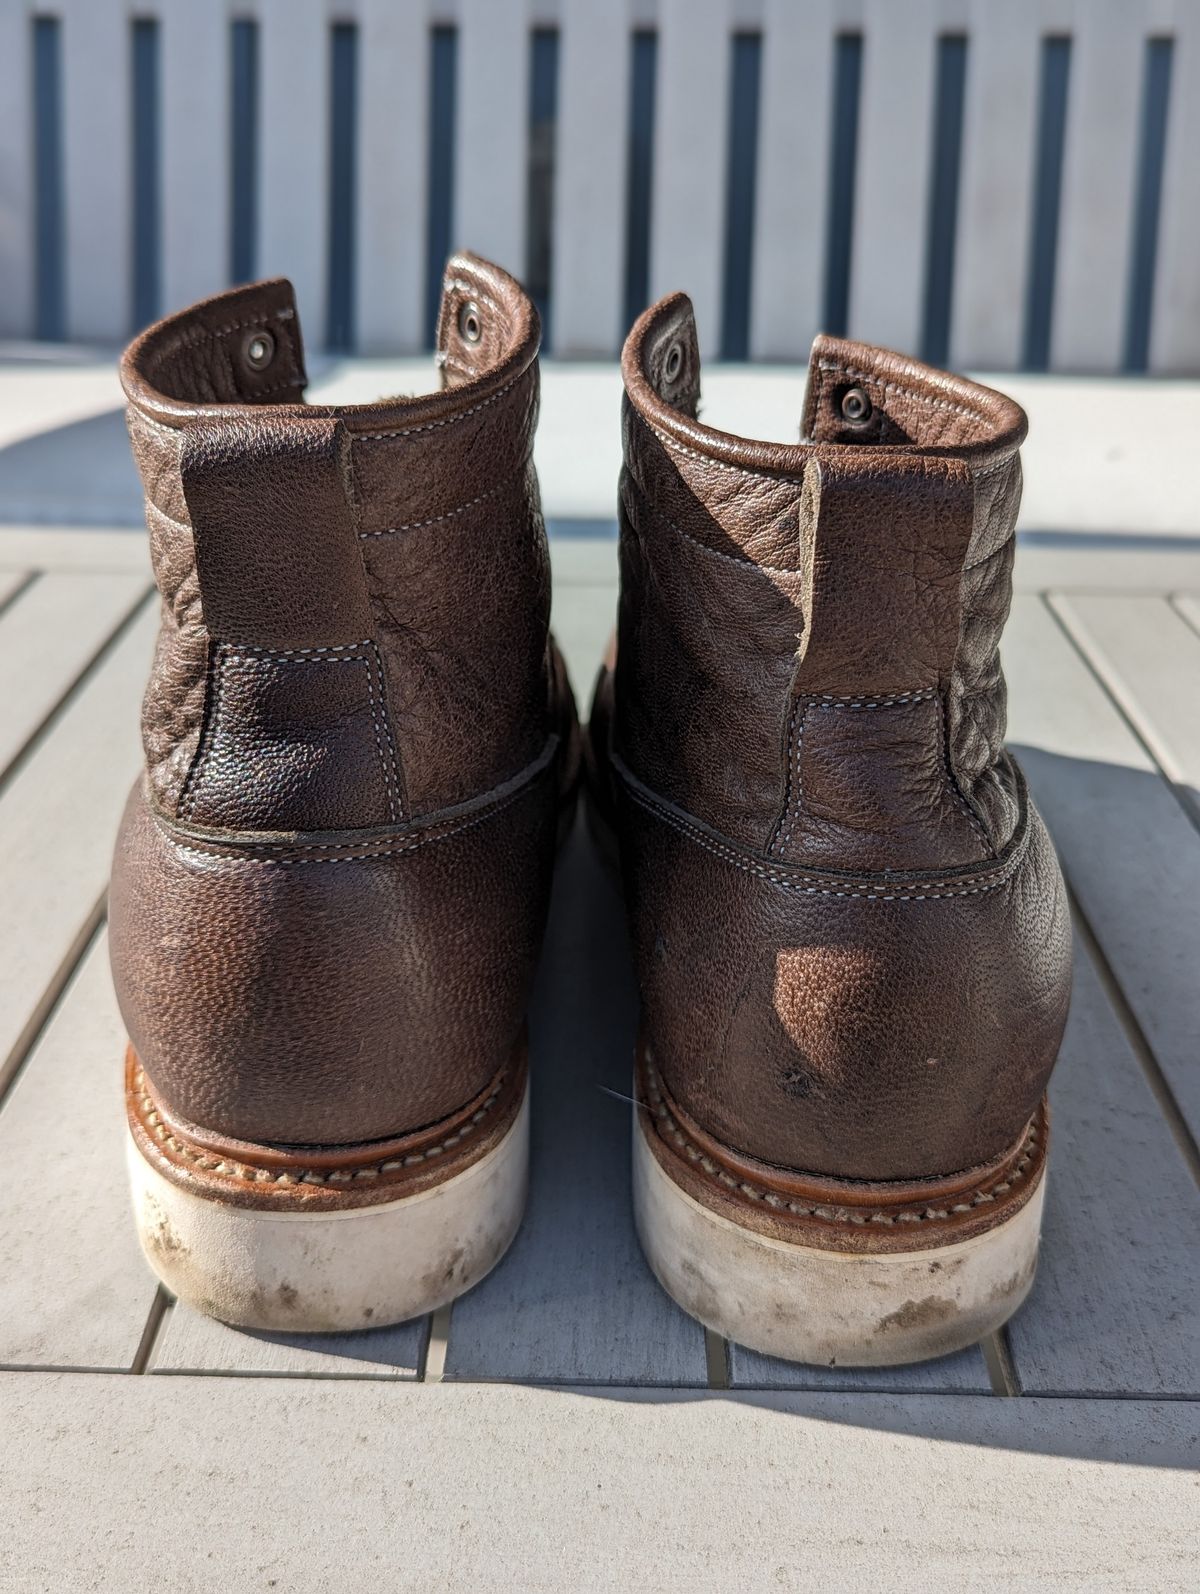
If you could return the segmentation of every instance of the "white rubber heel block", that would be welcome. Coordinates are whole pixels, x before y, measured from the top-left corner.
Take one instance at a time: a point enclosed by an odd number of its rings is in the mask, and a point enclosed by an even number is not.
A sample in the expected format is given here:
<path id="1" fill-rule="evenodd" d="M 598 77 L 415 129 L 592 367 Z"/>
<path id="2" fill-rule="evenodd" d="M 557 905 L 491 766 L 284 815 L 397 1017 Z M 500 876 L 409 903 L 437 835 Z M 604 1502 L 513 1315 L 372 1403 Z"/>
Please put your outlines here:
<path id="1" fill-rule="evenodd" d="M 503 1140 L 478 1161 L 435 1186 L 393 1202 L 328 1213 L 273 1213 L 202 1197 L 172 1182 L 151 1165 L 128 1136 L 128 1157 L 136 1222 L 143 1250 L 157 1275 L 176 1296 L 208 1315 L 241 1327 L 290 1332 L 346 1331 L 401 1322 L 432 1311 L 470 1289 L 498 1263 L 517 1232 L 524 1208 L 528 1181 L 529 1103 L 528 1088 L 515 1121 Z"/>
<path id="2" fill-rule="evenodd" d="M 685 1311 L 731 1341 L 769 1355 L 817 1365 L 884 1366 L 930 1359 L 961 1349 L 1001 1326 L 1019 1307 L 1030 1290 L 1036 1268 L 1045 1176 L 1027 1203 L 1010 1220 L 981 1235 L 944 1246 L 904 1253 L 848 1253 L 788 1243 L 739 1225 L 697 1202 L 663 1171 L 640 1126 L 634 1125 L 634 1193 L 636 1222 L 643 1249 L 660 1283 Z"/>

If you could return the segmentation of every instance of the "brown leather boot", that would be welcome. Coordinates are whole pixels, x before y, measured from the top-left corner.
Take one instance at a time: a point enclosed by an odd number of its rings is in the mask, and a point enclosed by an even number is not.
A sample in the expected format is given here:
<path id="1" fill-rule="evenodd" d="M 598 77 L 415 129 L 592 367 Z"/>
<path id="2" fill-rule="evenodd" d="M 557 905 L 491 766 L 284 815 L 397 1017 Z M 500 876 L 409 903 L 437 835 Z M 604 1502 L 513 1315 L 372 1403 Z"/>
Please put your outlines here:
<path id="1" fill-rule="evenodd" d="M 528 1128 L 525 1009 L 543 931 L 557 832 L 568 812 L 579 745 L 564 664 L 548 635 L 549 565 L 531 449 L 538 407 L 538 315 L 515 281 L 488 263 L 462 255 L 449 263 L 437 336 L 443 391 L 360 406 L 309 406 L 293 292 L 282 280 L 234 290 L 159 323 L 133 342 L 121 367 L 164 615 L 143 717 L 147 772 L 132 794 L 117 843 L 110 911 L 113 974 L 131 1042 L 126 1069 L 130 1156 L 138 1229 L 151 1266 L 174 1292 L 214 1316 L 255 1328 L 329 1330 L 385 1324 L 428 1311 L 470 1287 L 498 1261 L 517 1230 L 525 1196 Z"/>
<path id="2" fill-rule="evenodd" d="M 599 808 L 615 822 L 643 1002 L 634 1196 L 643 1246 L 661 1282 L 685 1309 L 728 1338 L 771 1354 L 818 1363 L 885 1364 L 936 1356 L 972 1342 L 1004 1322 L 1029 1292 L 1036 1262 L 1048 1130 L 1043 1093 L 1061 1041 L 1070 992 L 1070 926 L 1064 886 L 1050 840 L 1003 743 L 1006 697 L 996 649 L 1009 605 L 1025 416 L 1003 396 L 880 350 L 820 337 L 813 349 L 802 443 L 749 442 L 698 424 L 699 362 L 691 305 L 677 294 L 642 315 L 625 345 L 619 651 L 598 685 L 591 728 Z"/>

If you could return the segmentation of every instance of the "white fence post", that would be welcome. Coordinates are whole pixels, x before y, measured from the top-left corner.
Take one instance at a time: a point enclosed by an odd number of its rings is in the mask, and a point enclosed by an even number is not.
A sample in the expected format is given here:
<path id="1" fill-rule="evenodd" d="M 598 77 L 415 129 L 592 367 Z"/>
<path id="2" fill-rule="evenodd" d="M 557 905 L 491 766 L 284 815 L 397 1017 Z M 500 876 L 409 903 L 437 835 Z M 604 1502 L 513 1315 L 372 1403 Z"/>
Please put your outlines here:
<path id="1" fill-rule="evenodd" d="M 186 0 L 159 0 L 161 49 L 162 307 L 163 312 L 219 290 L 227 281 L 229 258 L 229 22 L 223 6 L 197 5 Z"/>
<path id="2" fill-rule="evenodd" d="M 801 359 L 822 318 L 828 258 L 836 32 L 862 34 L 847 331 L 918 353 L 925 309 L 935 128 L 939 32 L 965 34 L 966 74 L 950 320 L 951 363 L 1003 370 L 1021 365 L 1028 303 L 1044 38 L 1063 34 L 1071 42 L 1049 360 L 1052 369 L 1119 370 L 1126 353 L 1142 144 L 1148 37 L 1174 41 L 1148 351 L 1154 372 L 1200 371 L 1200 0 L 439 0 L 0 0 L 0 336 L 32 337 L 38 318 L 33 17 L 42 12 L 61 26 L 62 307 L 67 338 L 114 344 L 131 332 L 135 261 L 135 191 L 132 88 L 133 22 L 159 21 L 158 282 L 164 311 L 220 288 L 230 273 L 231 22 L 258 21 L 256 269 L 292 278 L 311 346 L 325 342 L 330 244 L 331 24 L 357 23 L 354 330 L 363 352 L 411 351 L 422 345 L 428 251 L 431 28 L 457 26 L 452 241 L 526 272 L 531 26 L 559 27 L 552 254 L 553 339 L 557 354 L 609 356 L 619 347 L 624 307 L 633 29 L 658 32 L 649 249 L 650 295 L 684 287 L 693 299 L 706 358 L 720 353 L 734 31 L 762 30 L 749 350 L 758 359 Z"/>
<path id="3" fill-rule="evenodd" d="M 261 166 L 258 187 L 259 229 L 257 260 L 259 276 L 286 276 L 293 282 L 306 346 L 314 348 L 324 343 L 327 275 L 329 105 L 329 43 L 325 0 L 259 0 L 259 143 Z"/>
<path id="4" fill-rule="evenodd" d="M 17 338 L 30 337 L 35 329 L 35 248 L 33 186 L 33 23 L 30 10 L 25 3 L 6 5 L 0 12 L 0 337 Z"/>
<path id="5" fill-rule="evenodd" d="M 1089 0 L 1089 5 L 1076 7 L 1069 82 L 1062 198 L 1052 324 L 1051 366 L 1060 369 L 1100 371 L 1119 369 L 1123 353 L 1144 54 L 1143 7 L 1139 0 Z"/>
<path id="6" fill-rule="evenodd" d="M 529 37 L 526 5 L 520 0 L 460 0 L 455 154 L 453 248 L 470 248 L 520 277 L 525 267 L 525 232 L 528 125 Z"/>
<path id="7" fill-rule="evenodd" d="M 130 73 L 131 40 L 128 10 L 124 0 L 73 0 L 62 5 L 62 87 L 65 224 L 66 332 L 71 341 L 109 343 L 122 341 L 130 331 L 132 287 L 131 262 L 132 231 Z"/>
<path id="8" fill-rule="evenodd" d="M 962 160 L 951 315 L 951 358 L 962 367 L 1003 370 L 1021 364 L 1038 105 L 1041 0 L 1010 0 L 1001 8 L 991 0 L 975 0 L 968 46 Z"/>
<path id="9" fill-rule="evenodd" d="M 916 349 L 920 336 L 926 245 L 936 39 L 933 0 L 866 0 L 849 309 L 850 331 L 853 337 L 906 351 Z"/>
<path id="10" fill-rule="evenodd" d="M 1157 265 L 1151 328 L 1150 368 L 1160 374 L 1200 372 L 1200 8 L 1191 0 L 1176 7 L 1174 50 Z"/>
<path id="11" fill-rule="evenodd" d="M 758 359 L 804 359 L 822 316 L 833 75 L 833 18 L 829 0 L 798 7 L 793 0 L 767 0 L 764 30 L 751 305 L 751 357 Z"/>
<path id="12" fill-rule="evenodd" d="M 356 274 L 356 317 L 359 346 L 365 353 L 417 348 L 421 344 L 425 251 L 427 144 L 429 101 L 430 26 L 423 7 L 396 4 L 394 0 L 359 0 L 359 69 Z"/>
<path id="13" fill-rule="evenodd" d="M 731 60 L 729 0 L 660 0 L 657 92 L 651 227 L 650 279 L 652 298 L 676 289 L 684 289 L 693 300 L 702 355 L 709 360 L 718 354 Z"/>
<path id="14" fill-rule="evenodd" d="M 562 354 L 609 355 L 624 328 L 620 326 L 626 239 L 626 177 L 629 137 L 629 94 L 632 58 L 631 27 L 627 0 L 613 0 L 601 7 L 592 0 L 562 0 L 552 262 L 555 350 Z"/>

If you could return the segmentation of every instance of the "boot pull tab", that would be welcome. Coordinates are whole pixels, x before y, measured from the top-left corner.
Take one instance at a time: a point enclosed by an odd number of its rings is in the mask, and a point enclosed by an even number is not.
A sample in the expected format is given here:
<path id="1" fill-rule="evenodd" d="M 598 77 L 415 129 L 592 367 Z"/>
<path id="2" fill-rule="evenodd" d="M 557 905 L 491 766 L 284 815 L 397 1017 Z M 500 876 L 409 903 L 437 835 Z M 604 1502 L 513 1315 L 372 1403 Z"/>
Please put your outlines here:
<path id="1" fill-rule="evenodd" d="M 694 314 L 690 301 L 681 295 L 678 310 L 654 330 L 645 352 L 645 374 L 661 399 L 675 409 L 693 418 L 697 418 L 700 396 L 700 355 Z"/>
<path id="2" fill-rule="evenodd" d="M 803 603 L 805 622 L 795 680 L 796 695 L 888 694 L 947 687 L 958 648 L 961 616 L 961 576 L 973 528 L 974 494 L 971 473 L 961 460 L 896 453 L 883 464 L 875 451 L 869 464 L 860 458 L 815 458 L 807 465 L 800 509 L 802 545 L 807 549 Z"/>
<path id="3" fill-rule="evenodd" d="M 373 624 L 350 494 L 350 440 L 339 420 L 310 416 L 260 418 L 235 414 L 194 420 L 184 431 L 181 458 L 183 489 L 193 529 L 203 612 L 209 634 L 220 641 L 277 649 L 314 648 L 356 643 L 373 636 Z"/>

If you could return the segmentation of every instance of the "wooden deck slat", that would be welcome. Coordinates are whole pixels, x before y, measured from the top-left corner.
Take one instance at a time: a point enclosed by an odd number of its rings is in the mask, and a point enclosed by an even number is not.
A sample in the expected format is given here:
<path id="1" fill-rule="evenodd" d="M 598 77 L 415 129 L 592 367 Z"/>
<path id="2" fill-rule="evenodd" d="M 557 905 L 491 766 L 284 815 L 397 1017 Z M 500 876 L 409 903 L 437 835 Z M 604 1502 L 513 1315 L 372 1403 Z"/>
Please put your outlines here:
<path id="1" fill-rule="evenodd" d="M 1113 697 L 1123 709 L 1169 779 L 1173 781 L 1200 823 L 1200 636 L 1172 605 L 1161 597 L 1106 595 L 1067 595 L 1051 599 L 1053 607 Z"/>
<path id="2" fill-rule="evenodd" d="M 165 1318 L 154 1347 L 149 1370 L 155 1373 L 184 1372 L 337 1377 L 416 1378 L 427 1332 L 427 1319 L 361 1333 L 306 1335 L 268 1334 L 237 1329 L 210 1319 L 181 1303 L 176 1303 Z"/>
<path id="3" fill-rule="evenodd" d="M 792 1363 L 730 1344 L 730 1384 L 737 1389 L 751 1387 L 824 1391 L 913 1394 L 969 1393 L 990 1394 L 991 1383 L 982 1352 L 976 1347 L 935 1361 L 894 1368 L 825 1368 Z"/>
<path id="4" fill-rule="evenodd" d="M 155 1292 L 155 1282 L 142 1257 L 130 1216 L 124 1157 L 120 1067 L 124 1037 L 109 974 L 106 938 L 102 934 L 93 944 L 0 1114 L 0 1276 L 4 1281 L 0 1331 L 0 1363 L 87 1368 L 127 1368 L 132 1364 Z"/>
<path id="5" fill-rule="evenodd" d="M 77 691 L 47 738 L 34 748 L 0 796 L 0 854 L 5 870 L 4 911 L 0 918 L 0 1089 L 42 1015 L 67 959 L 94 922 L 107 882 L 113 839 L 125 799 L 141 762 L 137 711 L 149 666 L 158 613 L 147 605 Z"/>
<path id="6" fill-rule="evenodd" d="M 1027 1394 L 1200 1395 L 1200 1195 L 1085 951 L 1077 949 L 1072 1011 L 1062 1053 L 1051 1082 L 1052 1134 L 1041 1261 L 1032 1296 L 1008 1327 L 1010 1348 L 1021 1390 Z"/>
<path id="7" fill-rule="evenodd" d="M 1133 732 L 1043 602 L 1023 595 L 1016 600 L 1002 646 L 1010 704 L 1009 735 L 1058 847 L 1069 881 L 1195 1137 L 1200 1134 L 1200 1072 L 1196 1068 L 1196 970 L 1200 956 L 1200 837 Z"/>
<path id="8" fill-rule="evenodd" d="M 0 771 L 1 774 L 148 588 L 144 579 L 132 573 L 59 572 L 41 575 L 0 614 Z"/>
<path id="9" fill-rule="evenodd" d="M 185 1590 L 235 1580 L 239 1587 L 334 1588 L 544 1590 L 885 1588 L 935 1594 L 966 1589 L 1195 1588 L 1195 1462 L 1200 1449 L 1200 1408 L 1196 1404 L 825 1395 L 604 1391 L 288 1381 L 9 1374 L 0 1379 L 0 1422 L 6 1435 L 6 1531 L 0 1544 L 0 1580 L 31 1589 L 99 1586 L 122 1593 L 152 1585 Z"/>
<path id="10" fill-rule="evenodd" d="M 30 572 L 17 569 L 0 569 L 0 611 L 11 601 L 13 597 L 30 578 Z"/>
<path id="11" fill-rule="evenodd" d="M 516 1379 L 545 1382 L 706 1385 L 703 1331 L 668 1299 L 644 1264 L 634 1230 L 630 1202 L 630 1106 L 600 1087 L 628 1096 L 631 1087 L 636 1001 L 621 906 L 580 824 L 562 853 L 532 1019 L 533 1146 L 529 1208 L 513 1249 L 492 1275 L 453 1307 L 445 1369 L 447 1379 Z"/>

